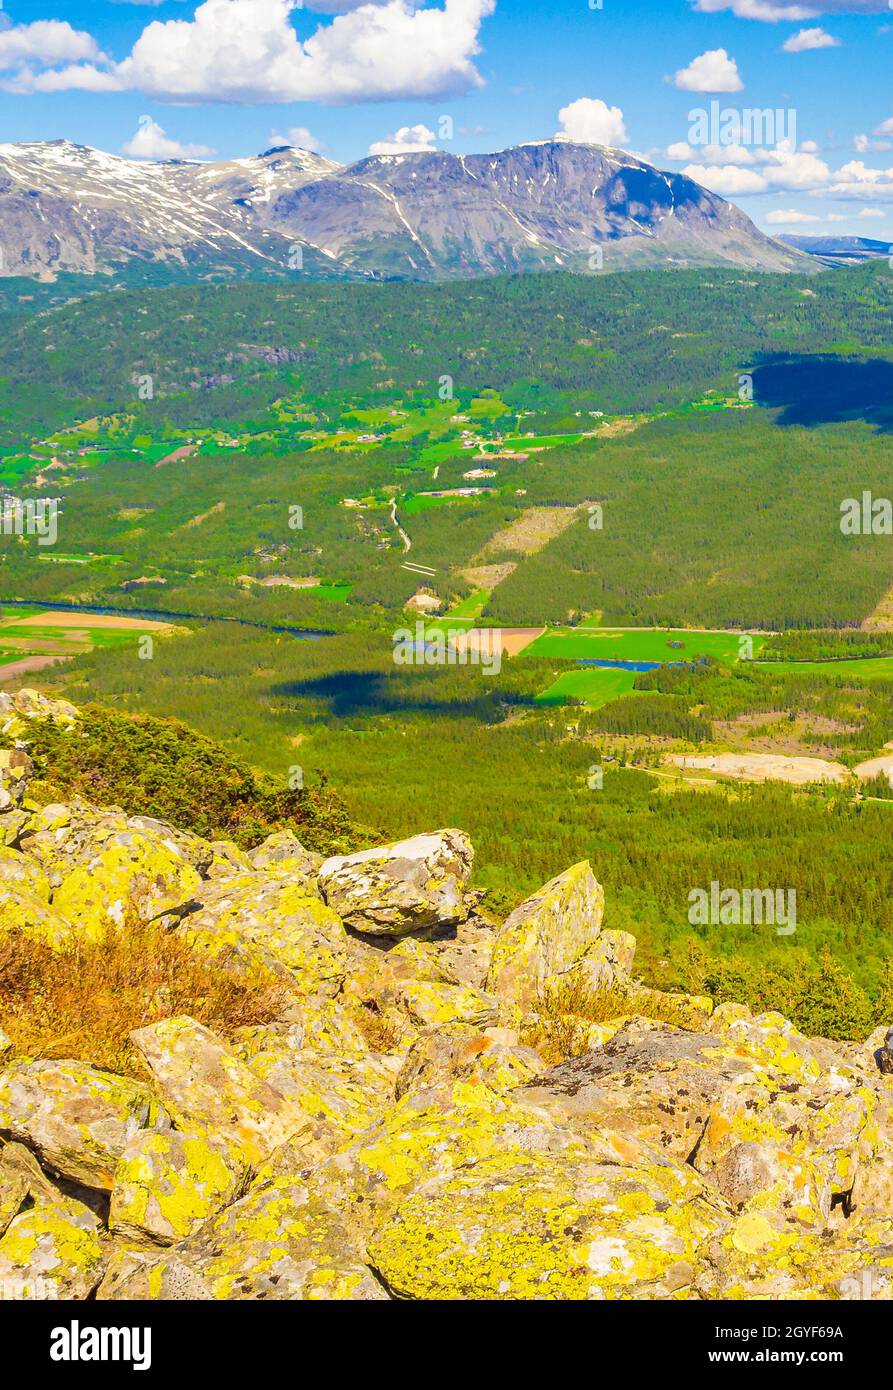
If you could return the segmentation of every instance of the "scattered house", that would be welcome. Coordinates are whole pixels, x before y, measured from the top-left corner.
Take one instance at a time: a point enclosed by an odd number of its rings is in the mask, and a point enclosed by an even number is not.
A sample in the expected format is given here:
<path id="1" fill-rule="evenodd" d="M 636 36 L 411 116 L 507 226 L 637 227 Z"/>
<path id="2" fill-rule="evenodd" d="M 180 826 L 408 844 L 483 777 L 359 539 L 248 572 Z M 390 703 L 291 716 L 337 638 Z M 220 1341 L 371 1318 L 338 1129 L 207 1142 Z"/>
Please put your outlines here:
<path id="1" fill-rule="evenodd" d="M 120 585 L 121 589 L 127 592 L 137 589 L 152 586 L 166 586 L 168 582 L 165 578 L 158 576 L 143 576 L 136 579 L 125 581 Z"/>
<path id="2" fill-rule="evenodd" d="M 473 469 L 463 474 L 463 479 L 469 481 L 473 481 L 490 478 L 497 476 L 496 471 L 489 469 Z"/>
<path id="3" fill-rule="evenodd" d="M 403 608 L 421 614 L 429 614 L 442 611 L 443 601 L 429 589 L 421 589 L 409 599 Z"/>

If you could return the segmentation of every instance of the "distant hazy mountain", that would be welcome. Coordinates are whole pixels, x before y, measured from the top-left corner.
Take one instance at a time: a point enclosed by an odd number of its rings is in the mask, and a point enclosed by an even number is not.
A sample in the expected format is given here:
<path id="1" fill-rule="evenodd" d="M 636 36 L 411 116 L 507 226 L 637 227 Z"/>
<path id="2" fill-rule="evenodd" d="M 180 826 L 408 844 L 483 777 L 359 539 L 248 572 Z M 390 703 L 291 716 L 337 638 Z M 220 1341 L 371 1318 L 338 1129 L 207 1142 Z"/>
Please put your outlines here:
<path id="1" fill-rule="evenodd" d="M 512 271 L 574 269 L 727 265 L 767 270 L 805 269 L 814 264 L 798 250 L 764 236 L 740 210 L 683 175 L 661 171 L 622 151 L 561 141 L 525 145 L 490 155 L 458 156 L 440 152 L 371 157 L 345 167 L 306 151 L 283 147 L 252 158 L 215 163 L 134 161 L 63 141 L 0 146 L 0 241 L 3 274 L 51 278 L 61 270 L 91 274 L 160 265 L 200 277 L 246 273 L 384 277 L 436 280 Z"/>
<path id="2" fill-rule="evenodd" d="M 819 258 L 828 264 L 852 264 L 889 255 L 893 250 L 893 243 L 856 236 L 826 236 L 786 235 L 778 239 L 793 248 Z"/>

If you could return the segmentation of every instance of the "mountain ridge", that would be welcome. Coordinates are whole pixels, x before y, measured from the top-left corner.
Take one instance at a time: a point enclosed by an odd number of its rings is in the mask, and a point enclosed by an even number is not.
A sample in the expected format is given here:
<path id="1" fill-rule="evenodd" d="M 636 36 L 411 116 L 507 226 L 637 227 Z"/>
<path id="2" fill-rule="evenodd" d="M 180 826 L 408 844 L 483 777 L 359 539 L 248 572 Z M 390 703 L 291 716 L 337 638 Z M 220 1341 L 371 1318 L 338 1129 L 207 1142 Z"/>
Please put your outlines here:
<path id="1" fill-rule="evenodd" d="M 557 140 L 518 145 L 492 154 L 456 155 L 443 151 L 371 155 L 347 166 L 293 146 L 274 146 L 258 156 L 224 161 L 137 161 L 62 140 L 0 145 L 0 274 L 52 280 L 61 272 L 109 274 L 135 263 L 180 265 L 199 279 L 247 272 L 284 277 L 445 280 L 521 271 L 737 266 L 759 270 L 806 270 L 811 258 L 762 234 L 740 209 L 681 174 L 665 172 L 621 150 Z"/>

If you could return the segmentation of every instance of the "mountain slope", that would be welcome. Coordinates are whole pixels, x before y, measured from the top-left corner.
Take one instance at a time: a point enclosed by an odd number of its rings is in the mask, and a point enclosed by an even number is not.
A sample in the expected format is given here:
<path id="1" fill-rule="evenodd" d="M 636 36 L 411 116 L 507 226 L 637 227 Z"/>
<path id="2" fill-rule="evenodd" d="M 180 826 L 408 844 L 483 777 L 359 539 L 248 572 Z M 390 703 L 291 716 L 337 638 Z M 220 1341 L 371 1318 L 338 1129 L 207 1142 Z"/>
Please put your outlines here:
<path id="1" fill-rule="evenodd" d="M 778 239 L 787 245 L 821 260 L 824 265 L 852 265 L 886 256 L 893 250 L 893 243 L 857 236 L 831 236 L 785 235 Z"/>
<path id="2" fill-rule="evenodd" d="M 0 146 L 0 238 L 4 249 L 2 273 L 48 279 L 63 271 L 87 273 L 116 272 L 140 262 L 177 267 L 197 277 L 243 273 L 287 275 L 299 270 L 313 278 L 349 275 L 437 280 L 511 271 L 726 265 L 776 271 L 808 268 L 810 258 L 763 235 L 739 209 L 680 174 L 662 172 L 623 151 L 559 141 L 525 145 L 490 155 L 456 156 L 441 152 L 372 157 L 344 167 L 307 152 L 284 146 L 253 158 L 214 163 L 133 161 L 63 141 Z"/>

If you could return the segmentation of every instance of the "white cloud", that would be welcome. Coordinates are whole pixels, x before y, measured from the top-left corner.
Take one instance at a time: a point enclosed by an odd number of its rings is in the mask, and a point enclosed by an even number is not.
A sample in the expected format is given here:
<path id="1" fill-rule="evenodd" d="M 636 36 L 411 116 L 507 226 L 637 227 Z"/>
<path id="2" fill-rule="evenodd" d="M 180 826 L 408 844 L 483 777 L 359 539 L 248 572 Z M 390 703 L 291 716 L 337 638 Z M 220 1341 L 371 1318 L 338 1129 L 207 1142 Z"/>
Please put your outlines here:
<path id="1" fill-rule="evenodd" d="M 884 135 L 888 134 L 893 135 L 893 116 L 883 121 L 874 131 L 874 135 Z"/>
<path id="2" fill-rule="evenodd" d="M 677 71 L 674 79 L 676 87 L 684 90 L 700 92 L 737 92 L 744 88 L 741 80 L 736 61 L 732 59 L 724 48 L 709 50 L 692 60 L 688 67 Z"/>
<path id="3" fill-rule="evenodd" d="M 712 13 L 729 10 L 738 17 L 761 20 L 767 22 L 776 22 L 782 20 L 801 20 L 815 17 L 818 11 L 799 4 L 790 3 L 790 0 L 694 0 L 694 9 L 703 12 Z"/>
<path id="4" fill-rule="evenodd" d="M 820 27 L 801 29 L 801 30 L 787 39 L 783 46 L 784 52 L 795 53 L 827 48 L 840 47 L 840 41 Z"/>
<path id="5" fill-rule="evenodd" d="M 711 13 L 730 11 L 738 17 L 766 22 L 795 21 L 811 19 L 823 14 L 872 14 L 889 13 L 888 0 L 815 0 L 809 4 L 796 3 L 792 0 L 692 0 L 694 8 L 700 12 Z"/>
<path id="6" fill-rule="evenodd" d="M 206 146 L 181 143 L 167 136 L 163 128 L 149 116 L 140 117 L 137 131 L 123 147 L 123 153 L 135 158 L 156 159 L 182 159 L 206 157 L 215 154 L 215 149 Z"/>
<path id="7" fill-rule="evenodd" d="M 858 217 L 862 219 L 881 219 L 886 218 L 887 214 L 885 210 L 876 208 L 865 207 L 858 212 Z"/>
<path id="8" fill-rule="evenodd" d="M 219 101 L 254 103 L 308 101 L 339 103 L 381 99 L 443 96 L 483 85 L 473 60 L 480 53 L 479 34 L 482 21 L 494 11 L 496 0 L 443 0 L 439 7 L 418 8 L 413 0 L 387 0 L 383 3 L 337 3 L 318 0 L 309 7 L 335 16 L 330 23 L 321 23 L 308 38 L 300 40 L 291 20 L 298 0 L 203 0 L 190 19 L 153 20 L 143 29 L 129 56 L 117 64 L 71 66 L 64 74 L 23 69 L 9 88 L 21 92 L 83 87 L 93 90 L 137 90 L 158 99 L 181 103 Z"/>
<path id="9" fill-rule="evenodd" d="M 767 225 L 790 225 L 814 223 L 822 222 L 820 215 L 807 213 L 796 210 L 779 210 L 770 211 L 765 218 Z"/>
<path id="10" fill-rule="evenodd" d="M 683 169 L 684 174 L 708 189 L 724 197 L 734 197 L 746 194 L 766 192 L 768 185 L 766 179 L 755 171 L 734 166 L 699 165 L 693 164 Z"/>
<path id="11" fill-rule="evenodd" d="M 622 110 L 616 106 L 609 107 L 603 100 L 583 97 L 562 108 L 558 113 L 561 126 L 560 135 L 574 142 L 599 144 L 611 147 L 624 147 L 629 139 Z"/>
<path id="12" fill-rule="evenodd" d="M 271 147 L 288 145 L 294 148 L 319 153 L 326 147 L 306 126 L 294 126 L 288 128 L 284 133 L 270 132 L 269 143 Z"/>
<path id="13" fill-rule="evenodd" d="M 102 55 L 98 45 L 90 34 L 77 30 L 65 21 L 47 20 L 0 29 L 0 70 L 6 72 L 32 64 L 48 67 L 58 64 L 100 59 Z"/>
<path id="14" fill-rule="evenodd" d="M 827 164 L 814 154 L 792 150 L 785 142 L 766 153 L 767 163 L 762 172 L 769 186 L 780 190 L 797 191 L 817 189 L 826 186 L 831 175 Z"/>
<path id="15" fill-rule="evenodd" d="M 714 144 L 692 147 L 684 141 L 668 147 L 667 156 L 674 159 L 688 159 L 699 163 L 746 166 L 752 165 L 758 162 L 756 153 L 749 148 L 736 144 L 722 145 Z"/>
<path id="16" fill-rule="evenodd" d="M 387 155 L 434 151 L 436 147 L 434 143 L 436 137 L 434 132 L 421 123 L 411 127 L 402 127 L 393 134 L 378 142 L 374 142 L 369 148 L 369 155 Z"/>
<path id="17" fill-rule="evenodd" d="M 854 149 L 859 153 L 866 153 L 872 151 L 883 151 L 893 149 L 893 144 L 888 140 L 870 138 L 866 133 L 856 134 L 853 141 Z"/>

